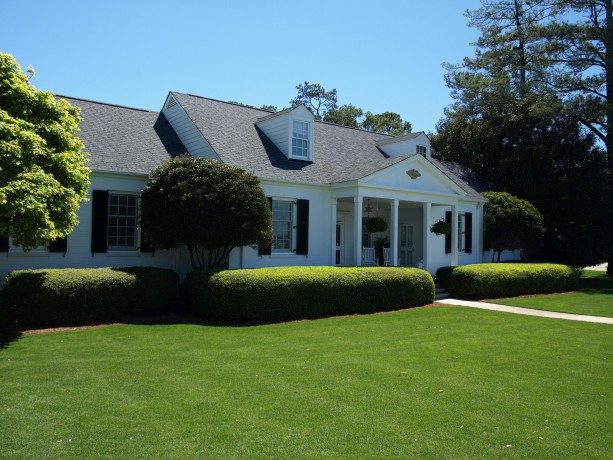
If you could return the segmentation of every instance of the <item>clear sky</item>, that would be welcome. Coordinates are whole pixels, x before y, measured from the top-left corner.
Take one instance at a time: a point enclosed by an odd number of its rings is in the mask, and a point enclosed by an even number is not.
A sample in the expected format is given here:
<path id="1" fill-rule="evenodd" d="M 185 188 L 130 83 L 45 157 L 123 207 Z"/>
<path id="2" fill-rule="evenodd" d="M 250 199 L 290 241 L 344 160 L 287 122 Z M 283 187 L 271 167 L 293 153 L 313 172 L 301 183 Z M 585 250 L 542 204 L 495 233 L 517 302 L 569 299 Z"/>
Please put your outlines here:
<path id="1" fill-rule="evenodd" d="M 13 54 L 25 69 L 30 64 L 37 70 L 33 82 L 38 88 L 69 96 L 159 111 L 169 90 L 229 101 L 237 101 L 257 106 L 269 103 L 283 109 L 296 94 L 296 85 L 306 81 L 337 89 L 339 104 L 349 103 L 376 113 L 393 110 L 412 123 L 414 131 L 432 131 L 451 100 L 444 84 L 442 62 L 458 63 L 465 56 L 474 54 L 470 43 L 477 38 L 477 31 L 467 27 L 463 11 L 479 7 L 479 0 L 294 1 L 241 0 L 100 1 L 1 0 L 0 51 Z"/>

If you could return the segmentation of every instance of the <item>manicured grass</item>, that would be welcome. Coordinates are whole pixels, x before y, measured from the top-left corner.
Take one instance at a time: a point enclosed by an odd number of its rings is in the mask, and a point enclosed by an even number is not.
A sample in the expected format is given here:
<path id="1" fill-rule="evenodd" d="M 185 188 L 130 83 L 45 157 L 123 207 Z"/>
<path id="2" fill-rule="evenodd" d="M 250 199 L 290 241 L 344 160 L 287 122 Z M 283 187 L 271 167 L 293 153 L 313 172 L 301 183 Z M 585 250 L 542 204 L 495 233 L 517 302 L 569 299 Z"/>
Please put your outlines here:
<path id="1" fill-rule="evenodd" d="M 613 326 L 532 317 L 458 307 L 435 307 L 384 314 L 235 328 L 192 325 L 128 325 L 24 336 L 0 349 L 0 457 L 5 458 L 362 458 L 610 458 L 612 439 Z"/>
<path id="2" fill-rule="evenodd" d="M 499 299 L 488 301 L 498 304 L 552 311 L 578 314 L 613 317 L 613 279 L 606 276 L 606 272 L 590 271 L 585 271 L 580 280 L 580 290 L 575 292 L 539 296 Z"/>

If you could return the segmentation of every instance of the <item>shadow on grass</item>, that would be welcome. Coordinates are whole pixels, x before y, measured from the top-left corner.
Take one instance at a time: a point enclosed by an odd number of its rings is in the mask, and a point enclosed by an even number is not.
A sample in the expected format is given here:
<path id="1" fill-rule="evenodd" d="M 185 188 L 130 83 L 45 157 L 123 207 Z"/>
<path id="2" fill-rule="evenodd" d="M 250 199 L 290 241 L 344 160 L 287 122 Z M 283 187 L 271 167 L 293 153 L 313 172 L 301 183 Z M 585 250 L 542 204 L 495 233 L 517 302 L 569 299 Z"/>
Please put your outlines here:
<path id="1" fill-rule="evenodd" d="M 11 343 L 19 339 L 23 334 L 19 329 L 11 327 L 0 327 L 0 350 L 7 348 Z"/>
<path id="2" fill-rule="evenodd" d="M 603 290 L 602 294 L 609 294 L 613 289 L 613 278 L 606 276 L 598 277 L 580 278 L 579 283 L 580 290 L 584 292 L 588 290 Z"/>

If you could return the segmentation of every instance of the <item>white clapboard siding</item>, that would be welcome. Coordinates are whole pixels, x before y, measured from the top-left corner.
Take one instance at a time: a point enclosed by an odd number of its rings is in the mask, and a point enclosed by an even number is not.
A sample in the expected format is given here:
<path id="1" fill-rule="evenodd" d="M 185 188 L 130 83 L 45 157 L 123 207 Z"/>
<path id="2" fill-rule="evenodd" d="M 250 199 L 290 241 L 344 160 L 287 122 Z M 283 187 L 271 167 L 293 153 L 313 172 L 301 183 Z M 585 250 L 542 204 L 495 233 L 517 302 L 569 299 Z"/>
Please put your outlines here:
<path id="1" fill-rule="evenodd" d="M 187 149 L 189 154 L 195 157 L 209 158 L 219 160 L 219 157 L 210 144 L 202 134 L 180 104 L 172 98 L 166 105 L 163 112 L 167 119 L 179 138 Z"/>

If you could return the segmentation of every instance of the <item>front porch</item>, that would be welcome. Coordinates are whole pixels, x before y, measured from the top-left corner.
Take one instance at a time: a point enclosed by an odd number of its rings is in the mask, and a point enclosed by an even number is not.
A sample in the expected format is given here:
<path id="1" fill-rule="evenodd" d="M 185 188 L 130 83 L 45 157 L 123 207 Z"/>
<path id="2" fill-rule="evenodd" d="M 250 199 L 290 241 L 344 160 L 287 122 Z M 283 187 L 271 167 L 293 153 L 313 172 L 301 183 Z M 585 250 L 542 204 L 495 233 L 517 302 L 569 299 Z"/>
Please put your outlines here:
<path id="1" fill-rule="evenodd" d="M 369 196 L 347 196 L 333 199 L 331 204 L 333 244 L 331 250 L 332 265 L 380 265 L 417 267 L 433 272 L 442 265 L 458 265 L 459 258 L 458 241 L 458 205 L 449 203 L 432 201 L 419 201 L 420 197 L 405 196 L 396 198 L 382 197 L 373 194 Z M 452 228 L 450 253 L 445 252 L 445 237 L 432 234 L 430 230 L 431 225 L 445 216 L 445 211 L 450 211 Z M 375 233 L 369 232 L 363 224 L 363 219 L 368 217 L 382 217 L 387 223 L 387 230 Z"/>

